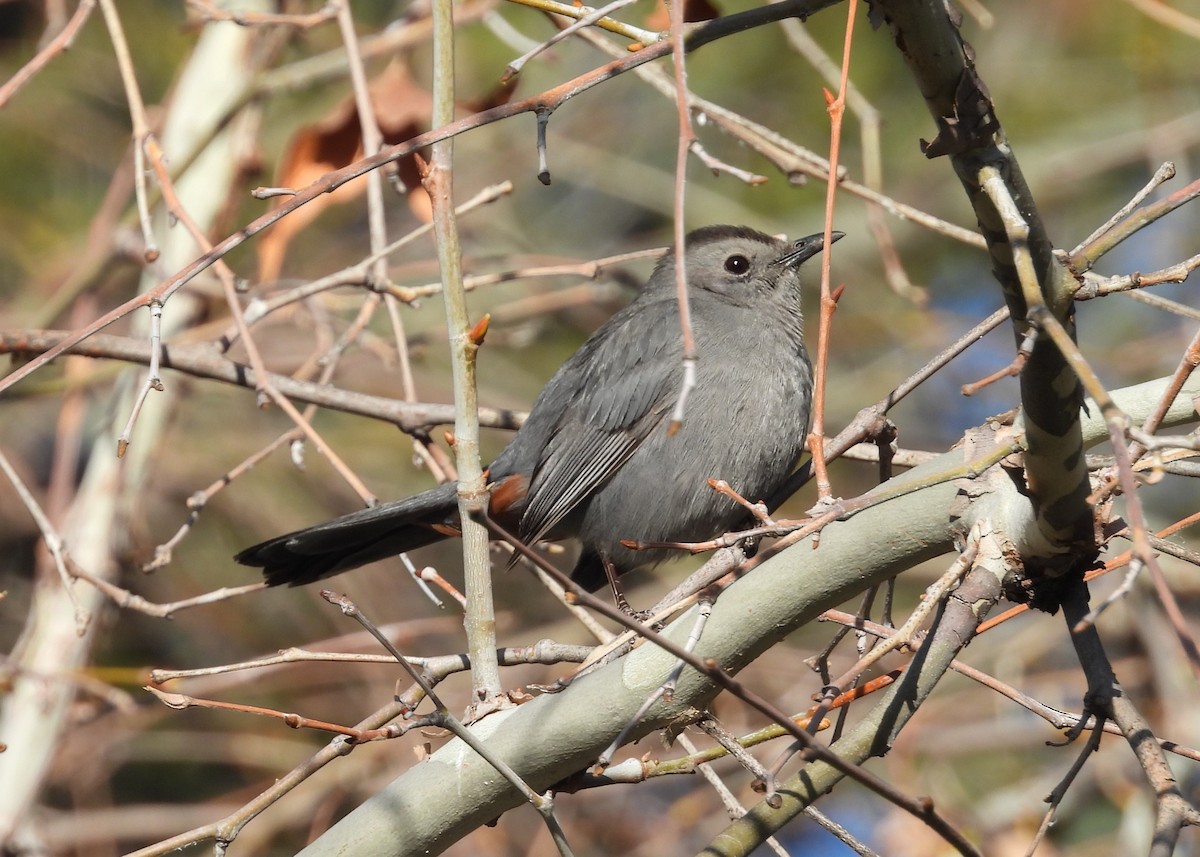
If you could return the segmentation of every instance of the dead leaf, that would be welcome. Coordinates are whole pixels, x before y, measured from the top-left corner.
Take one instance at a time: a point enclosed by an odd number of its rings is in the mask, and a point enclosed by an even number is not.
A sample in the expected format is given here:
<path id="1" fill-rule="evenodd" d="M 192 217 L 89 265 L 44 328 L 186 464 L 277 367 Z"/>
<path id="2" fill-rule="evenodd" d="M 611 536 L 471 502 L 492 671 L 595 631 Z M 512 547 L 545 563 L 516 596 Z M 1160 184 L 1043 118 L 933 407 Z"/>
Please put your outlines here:
<path id="1" fill-rule="evenodd" d="M 307 186 L 327 173 L 344 167 L 363 157 L 361 127 L 355 99 L 351 95 L 320 121 L 296 131 L 280 164 L 275 182 L 278 186 L 296 188 Z M 432 96 L 412 79 L 405 64 L 399 59 L 393 61 L 368 86 L 376 119 L 386 146 L 401 143 L 423 132 L 428 125 L 432 107 Z M 258 245 L 259 282 L 269 282 L 279 277 L 287 249 L 293 239 L 307 227 L 329 206 L 354 199 L 366 189 L 364 181 L 356 179 L 312 201 L 284 218 L 262 237 Z M 397 163 L 398 174 L 409 192 L 410 206 L 418 217 L 428 210 L 428 202 L 414 203 L 413 196 L 425 196 L 413 157 L 408 155 Z M 275 204 L 283 204 L 288 198 L 283 196 Z"/>
<path id="2" fill-rule="evenodd" d="M 307 186 L 327 173 L 345 167 L 364 156 L 358 111 L 354 98 L 350 95 L 326 117 L 296 131 L 280 164 L 275 182 L 277 186 L 295 188 Z M 394 59 L 369 85 L 370 99 L 384 143 L 388 146 L 400 144 L 424 132 L 429 126 L 432 109 L 432 95 L 413 79 L 404 60 Z M 360 177 L 314 200 L 284 218 L 265 234 L 258 244 L 259 282 L 271 282 L 279 277 L 289 244 L 329 206 L 354 199 L 364 191 L 365 183 Z M 418 220 L 428 223 L 432 215 L 428 196 L 421 185 L 417 154 L 427 158 L 427 153 L 418 152 L 399 159 L 395 164 L 397 175 L 407 190 L 409 208 Z M 464 111 L 475 112 L 507 102 L 515 87 L 514 83 L 498 87 L 480 98 L 462 104 Z M 275 204 L 283 205 L 288 197 L 281 197 Z"/>
<path id="3" fill-rule="evenodd" d="M 689 23 L 710 20 L 720 17 L 720 11 L 707 0 L 684 0 L 684 22 Z M 658 0 L 654 9 L 648 17 L 645 23 L 646 28 L 660 33 L 669 30 L 671 25 L 669 9 L 662 0 Z"/>

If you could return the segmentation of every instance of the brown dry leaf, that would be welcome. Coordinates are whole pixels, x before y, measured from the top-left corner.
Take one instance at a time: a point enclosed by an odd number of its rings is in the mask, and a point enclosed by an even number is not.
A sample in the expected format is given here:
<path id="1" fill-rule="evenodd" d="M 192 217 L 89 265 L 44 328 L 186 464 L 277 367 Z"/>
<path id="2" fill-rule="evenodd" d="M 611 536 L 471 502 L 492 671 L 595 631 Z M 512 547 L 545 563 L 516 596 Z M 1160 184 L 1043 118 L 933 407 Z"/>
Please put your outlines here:
<path id="1" fill-rule="evenodd" d="M 276 179 L 277 186 L 297 188 L 306 186 L 330 171 L 340 169 L 363 157 L 360 120 L 354 99 L 351 95 L 322 120 L 297 130 L 281 162 Z M 370 98 L 386 145 L 395 145 L 420 134 L 428 125 L 432 104 L 431 95 L 414 81 L 403 61 L 393 60 L 369 85 Z M 363 192 L 364 182 L 356 179 L 312 201 L 284 218 L 262 237 L 258 245 L 260 282 L 268 282 L 279 277 L 287 247 L 329 205 L 351 200 Z M 428 210 L 428 201 L 418 202 L 414 197 L 425 197 L 414 158 L 410 155 L 397 162 L 399 176 L 409 190 L 410 206 L 418 217 Z"/>
<path id="2" fill-rule="evenodd" d="M 353 96 L 341 102 L 325 119 L 297 130 L 281 162 L 275 183 L 278 187 L 303 188 L 330 171 L 340 169 L 363 157 L 360 121 Z M 385 145 L 397 145 L 422 133 L 429 125 L 432 109 L 432 95 L 412 78 L 405 63 L 396 58 L 368 85 L 371 102 Z M 365 182 L 356 179 L 312 201 L 284 218 L 262 237 L 258 245 L 259 282 L 269 282 L 279 277 L 288 245 L 327 207 L 353 199 L 363 192 Z M 396 161 L 397 174 L 408 191 L 408 204 L 414 216 L 423 222 L 431 220 L 431 209 L 427 194 L 422 186 L 416 156 L 411 154 Z M 471 113 L 506 102 L 513 91 L 514 81 L 462 106 Z"/>
<path id="3" fill-rule="evenodd" d="M 707 0 L 684 0 L 684 22 L 689 23 L 710 20 L 720 17 L 720 11 Z M 658 0 L 654 9 L 648 17 L 645 23 L 645 28 L 659 32 L 670 30 L 670 13 L 664 1 Z"/>

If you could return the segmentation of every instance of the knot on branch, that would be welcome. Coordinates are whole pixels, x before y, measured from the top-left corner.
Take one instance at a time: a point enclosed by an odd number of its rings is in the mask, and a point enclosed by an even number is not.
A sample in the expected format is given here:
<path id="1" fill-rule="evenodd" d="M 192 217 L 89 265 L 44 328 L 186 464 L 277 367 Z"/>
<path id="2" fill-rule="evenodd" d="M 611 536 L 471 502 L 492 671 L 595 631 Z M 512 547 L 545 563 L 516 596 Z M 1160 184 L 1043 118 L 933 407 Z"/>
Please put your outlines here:
<path id="1" fill-rule="evenodd" d="M 1063 599 L 1083 578 L 1086 572 L 1098 566 L 1097 560 L 1098 552 L 1095 544 L 1076 544 L 1064 554 L 1048 557 L 1033 557 L 1025 559 L 1023 563 L 1012 566 L 1012 571 L 1003 583 L 1003 595 L 1013 603 L 1027 604 L 1034 609 L 1054 615 L 1063 603 Z"/>
<path id="2" fill-rule="evenodd" d="M 993 136 L 1000 128 L 999 122 L 995 115 L 993 105 L 985 85 L 969 62 L 961 74 L 954 96 L 951 113 L 937 118 L 938 134 L 932 141 L 921 140 L 921 150 L 926 157 L 931 159 L 943 156 L 960 154 L 970 150 L 991 145 Z"/>

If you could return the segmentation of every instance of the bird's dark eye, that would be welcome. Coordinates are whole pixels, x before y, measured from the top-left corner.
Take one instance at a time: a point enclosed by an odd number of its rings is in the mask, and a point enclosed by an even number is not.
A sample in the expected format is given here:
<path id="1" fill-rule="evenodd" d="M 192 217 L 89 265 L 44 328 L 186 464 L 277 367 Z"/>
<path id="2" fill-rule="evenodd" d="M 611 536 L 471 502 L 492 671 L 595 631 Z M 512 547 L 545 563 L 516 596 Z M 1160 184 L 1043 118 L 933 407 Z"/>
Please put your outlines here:
<path id="1" fill-rule="evenodd" d="M 750 268 L 750 262 L 746 256 L 739 254 L 735 254 L 728 257 L 725 261 L 724 266 L 726 271 L 733 274 L 738 275 L 746 273 Z"/>

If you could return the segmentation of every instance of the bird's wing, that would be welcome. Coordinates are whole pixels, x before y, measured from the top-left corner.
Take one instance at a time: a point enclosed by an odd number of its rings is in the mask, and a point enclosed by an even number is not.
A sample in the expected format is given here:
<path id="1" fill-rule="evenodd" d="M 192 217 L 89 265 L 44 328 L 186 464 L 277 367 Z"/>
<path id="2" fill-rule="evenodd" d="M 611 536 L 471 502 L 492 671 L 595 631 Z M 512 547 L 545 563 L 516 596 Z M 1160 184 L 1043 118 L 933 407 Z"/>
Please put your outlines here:
<path id="1" fill-rule="evenodd" d="M 542 538 L 587 497 L 619 470 L 629 459 L 673 407 L 682 381 L 681 346 L 674 329 L 663 336 L 663 315 L 630 308 L 576 354 L 555 378 L 547 400 L 567 401 L 549 429 L 530 483 L 527 502 L 520 526 L 521 537 L 531 544 Z"/>

